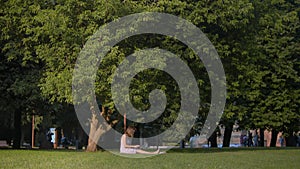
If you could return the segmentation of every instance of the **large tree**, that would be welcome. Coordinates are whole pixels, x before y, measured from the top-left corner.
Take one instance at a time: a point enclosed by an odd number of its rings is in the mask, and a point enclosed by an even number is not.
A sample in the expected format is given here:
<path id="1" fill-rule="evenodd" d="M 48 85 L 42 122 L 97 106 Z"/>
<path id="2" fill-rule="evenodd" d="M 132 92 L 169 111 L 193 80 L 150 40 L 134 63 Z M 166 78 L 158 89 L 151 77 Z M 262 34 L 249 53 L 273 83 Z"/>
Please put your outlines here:
<path id="1" fill-rule="evenodd" d="M 41 61 L 37 56 L 34 48 L 39 42 L 30 40 L 32 33 L 31 29 L 33 25 L 31 25 L 38 9 L 39 9 L 37 5 L 27 1 L 10 1 L 1 1 L 1 36 L 0 41 L 1 49 L 0 53 L 1 57 L 1 114 L 5 114 L 14 118 L 12 121 L 14 127 L 13 148 L 20 148 L 21 132 L 22 123 L 26 123 L 27 117 L 36 114 L 42 113 L 45 109 L 47 102 L 42 98 L 40 89 L 38 86 L 44 64 Z"/>
<path id="2" fill-rule="evenodd" d="M 300 28 L 299 19 L 300 4 L 296 1 L 268 1 L 263 3 L 259 2 L 256 2 L 257 32 L 256 38 L 257 44 L 258 56 L 256 62 L 252 62 L 259 71 L 253 78 L 259 78 L 259 89 L 255 91 L 258 93 L 252 103 L 253 111 L 251 118 L 255 126 L 272 130 L 273 136 L 271 146 L 275 146 L 278 131 L 282 131 L 288 135 L 292 135 L 293 132 L 298 130 L 299 120 L 299 86 L 300 82 L 299 73 L 299 32 Z"/>
<path id="3" fill-rule="evenodd" d="M 126 1 L 122 2 L 118 1 L 85 1 L 70 0 L 66 1 L 53 1 L 44 8 L 40 9 L 34 19 L 34 23 L 32 23 L 32 33 L 31 40 L 40 42 L 35 47 L 35 51 L 39 58 L 46 64 L 43 76 L 40 81 L 40 87 L 42 91 L 42 94 L 52 102 L 60 102 L 73 103 L 72 96 L 72 78 L 73 70 L 77 57 L 87 40 L 101 25 L 121 16 L 129 14 L 131 3 Z M 101 123 L 98 123 L 100 112 L 96 112 L 95 106 L 93 103 L 89 103 L 90 111 L 85 113 L 90 113 L 90 137 L 87 149 L 89 151 L 95 151 L 98 138 L 107 130 L 102 130 Z M 107 96 L 107 93 L 100 89 L 107 86 L 97 85 L 97 94 L 103 105 L 103 103 Z M 110 71 L 104 73 L 109 74 Z M 107 113 L 103 111 L 103 115 Z M 111 54 L 115 57 L 116 55 Z M 83 104 L 79 102 L 78 104 Z"/>

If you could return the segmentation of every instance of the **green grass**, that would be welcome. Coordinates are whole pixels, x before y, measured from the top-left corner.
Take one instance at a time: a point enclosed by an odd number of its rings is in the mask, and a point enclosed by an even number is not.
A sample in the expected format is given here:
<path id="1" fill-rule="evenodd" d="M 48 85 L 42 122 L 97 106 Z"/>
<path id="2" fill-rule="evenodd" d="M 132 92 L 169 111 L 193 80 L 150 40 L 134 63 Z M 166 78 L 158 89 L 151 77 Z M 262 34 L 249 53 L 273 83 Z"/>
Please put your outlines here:
<path id="1" fill-rule="evenodd" d="M 300 168 L 300 149 L 197 149 L 171 150 L 167 153 L 162 155 L 138 159 L 126 158 L 107 152 L 100 152 L 92 153 L 71 151 L 59 150 L 52 150 L 48 151 L 38 150 L 10 150 L 0 150 L 0 168 L 23 168 L 27 169 L 32 168 L 37 169 L 41 168 L 70 169 L 84 168 L 117 169 L 129 169 L 134 168 L 138 169 L 151 168 L 162 169 L 160 168 L 181 169 L 192 168 L 190 169 L 202 168 L 206 169 L 213 168 L 236 168 L 267 169 L 282 168 L 292 169 Z"/>

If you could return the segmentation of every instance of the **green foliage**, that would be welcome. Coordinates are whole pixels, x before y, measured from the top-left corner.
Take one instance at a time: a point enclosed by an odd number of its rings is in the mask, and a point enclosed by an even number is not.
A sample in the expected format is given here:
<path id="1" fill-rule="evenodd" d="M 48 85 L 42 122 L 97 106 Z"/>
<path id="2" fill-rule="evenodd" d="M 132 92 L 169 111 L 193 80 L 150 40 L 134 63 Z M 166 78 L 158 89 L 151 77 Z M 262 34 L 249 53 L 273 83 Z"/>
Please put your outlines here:
<path id="1" fill-rule="evenodd" d="M 23 124 L 27 123 L 27 118 L 32 114 L 41 114 L 48 107 L 47 103 L 40 93 L 41 93 L 40 89 L 38 86 L 44 66 L 40 59 L 38 59 L 34 49 L 37 41 L 34 42 L 30 40 L 32 33 L 30 29 L 32 29 L 33 19 L 40 7 L 37 3 L 32 3 L 25 1 L 19 1 L 6 1 L 1 2 L 0 13 L 1 13 L 0 22 L 1 26 L 0 49 L 1 49 L 0 54 L 1 58 L 0 62 L 1 72 L 1 94 L 0 98 L 1 105 L 0 109 L 1 113 L 6 114 L 9 116 L 13 116 L 17 112 L 23 114 L 22 122 Z"/>
<path id="2" fill-rule="evenodd" d="M 264 127 L 269 129 L 273 129 L 290 133 L 291 131 L 296 130 L 299 123 L 300 114 L 299 113 L 299 86 L 300 82 L 299 73 L 299 37 L 298 35 L 300 27 L 299 14 L 299 2 L 295 1 L 288 2 L 278 1 L 268 1 L 263 4 L 257 1 L 256 15 L 257 13 L 255 22 L 257 23 L 256 29 L 257 35 L 255 36 L 256 44 L 256 59 L 250 59 L 252 60 L 251 64 L 255 64 L 254 68 L 256 72 L 253 72 L 251 76 L 253 89 L 249 94 L 253 96 L 250 100 L 249 106 L 253 112 L 251 115 L 251 119 L 256 127 Z"/>
<path id="3" fill-rule="evenodd" d="M 300 66 L 299 56 L 300 52 L 299 41 L 300 28 L 299 13 L 299 1 L 269 0 L 265 1 L 251 0 L 232 1 L 226 0 L 202 1 L 184 0 L 163 0 L 155 1 L 143 0 L 139 1 L 131 0 L 122 1 L 110 0 L 101 0 L 97 1 L 87 0 L 45 0 L 33 1 L 9 0 L 0 2 L 0 49 L 0 72 L 1 90 L 0 105 L 1 112 L 13 112 L 19 107 L 25 115 L 38 114 L 49 108 L 49 103 L 72 103 L 72 77 L 75 63 L 79 53 L 91 35 L 95 33 L 99 27 L 116 19 L 133 13 L 150 11 L 170 13 L 188 20 L 200 28 L 209 38 L 217 50 L 224 66 L 227 82 L 227 103 L 221 123 L 226 125 L 238 121 L 241 128 L 265 128 L 285 131 L 296 130 L 299 124 L 300 86 L 299 70 Z M 204 123 L 210 105 L 211 89 L 209 80 L 204 66 L 191 49 L 174 39 L 163 36 L 150 34 L 131 37 L 121 42 L 112 48 L 101 63 L 97 73 L 95 88 L 97 98 L 103 105 L 114 109 L 110 88 L 113 73 L 126 56 L 142 49 L 157 47 L 170 51 L 178 55 L 191 69 L 197 79 L 201 100 L 201 105 L 197 122 L 198 128 Z M 132 98 L 131 102 L 138 108 L 143 110 L 149 108 L 149 93 L 155 88 L 159 88 L 165 91 L 169 102 L 163 118 L 156 123 L 164 123 L 166 128 L 177 118 L 177 114 L 180 107 L 180 96 L 174 79 L 159 71 L 146 70 L 136 76 L 132 82 L 130 94 Z M 5 113 L 5 117 L 10 117 L 9 113 Z"/>

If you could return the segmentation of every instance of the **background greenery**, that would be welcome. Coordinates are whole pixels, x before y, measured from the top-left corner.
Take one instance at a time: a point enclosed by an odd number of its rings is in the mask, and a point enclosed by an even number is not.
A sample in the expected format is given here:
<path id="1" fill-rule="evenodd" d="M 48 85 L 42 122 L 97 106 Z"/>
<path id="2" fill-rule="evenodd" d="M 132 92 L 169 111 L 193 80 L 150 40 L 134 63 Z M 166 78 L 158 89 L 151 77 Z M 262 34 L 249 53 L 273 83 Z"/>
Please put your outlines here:
<path id="1" fill-rule="evenodd" d="M 0 126 L 5 130 L 0 136 L 13 138 L 15 148 L 19 148 L 24 126 L 30 127 L 31 114 L 44 118 L 37 118 L 36 131 L 51 126 L 60 127 L 70 120 L 69 128 L 78 128 L 72 107 L 71 79 L 74 65 L 79 52 L 83 47 L 88 38 L 102 25 L 120 17 L 139 12 L 152 11 L 170 13 L 188 20 L 200 28 L 208 37 L 216 48 L 222 60 L 226 75 L 228 92 L 226 105 L 221 123 L 226 127 L 227 134 L 223 145 L 228 146 L 232 125 L 237 121 L 241 129 L 249 129 L 258 128 L 271 130 L 275 133 L 281 131 L 286 133 L 285 137 L 292 136 L 293 131 L 299 131 L 300 107 L 300 78 L 299 74 L 300 34 L 300 4 L 299 0 L 241 0 L 237 1 L 223 0 L 205 0 L 201 1 L 187 0 L 159 0 L 155 1 L 145 0 L 138 1 L 132 0 L 123 1 L 119 0 L 5 0 L 0 2 L 0 115 Z M 119 62 L 134 51 L 148 47 L 158 47 L 166 49 L 180 55 L 193 70 L 198 82 L 202 102 L 197 123 L 191 133 L 199 132 L 210 106 L 210 85 L 204 67 L 196 58 L 192 51 L 182 44 L 171 38 L 148 35 L 126 39 L 113 48 L 99 70 L 98 79 L 96 83 L 96 94 L 102 105 L 109 107 L 113 110 L 114 106 L 110 97 L 110 75 Z M 144 75 L 153 81 L 144 82 L 137 77 L 131 91 L 133 95 L 138 95 L 131 101 L 142 108 L 149 106 L 145 102 L 155 80 L 164 79 L 170 81 L 165 75 L 159 72 L 145 71 Z M 170 125 L 176 116 L 179 103 L 174 99 L 169 104 L 168 117 L 158 120 L 159 128 Z M 103 116 L 107 117 L 107 121 L 112 121 L 121 118 L 103 111 Z M 160 88 L 167 89 L 174 88 L 176 83 L 161 83 Z M 175 98 L 179 96 L 177 91 L 169 90 L 167 94 Z M 92 115 L 98 112 L 91 112 Z M 99 127 L 96 123 L 95 128 Z"/>

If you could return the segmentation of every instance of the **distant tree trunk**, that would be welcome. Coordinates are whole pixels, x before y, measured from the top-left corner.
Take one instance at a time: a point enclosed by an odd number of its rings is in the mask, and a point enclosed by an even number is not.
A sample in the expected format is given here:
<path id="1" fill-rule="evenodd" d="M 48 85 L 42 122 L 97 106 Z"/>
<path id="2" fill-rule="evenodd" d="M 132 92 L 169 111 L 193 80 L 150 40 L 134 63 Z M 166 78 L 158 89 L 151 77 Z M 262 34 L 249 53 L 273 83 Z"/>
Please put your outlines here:
<path id="1" fill-rule="evenodd" d="M 231 124 L 225 126 L 224 136 L 223 139 L 223 143 L 222 147 L 229 147 L 232 133 L 233 128 L 233 124 L 229 123 Z"/>
<path id="2" fill-rule="evenodd" d="M 217 135 L 215 131 L 211 136 L 210 135 L 209 141 L 211 145 L 211 147 L 218 147 L 217 144 Z"/>
<path id="3" fill-rule="evenodd" d="M 21 112 L 18 108 L 14 113 L 14 131 L 13 144 L 13 148 L 15 149 L 19 149 L 21 145 Z"/>
<path id="4" fill-rule="evenodd" d="M 297 135 L 296 137 L 293 133 L 289 133 L 289 136 L 285 138 L 286 142 L 286 146 L 289 147 L 293 147 L 297 145 Z"/>
<path id="5" fill-rule="evenodd" d="M 54 134 L 55 138 L 53 146 L 54 149 L 57 149 L 59 145 L 58 143 L 59 141 L 58 133 L 58 129 L 56 127 Z"/>
<path id="6" fill-rule="evenodd" d="M 258 129 L 260 130 L 260 136 L 259 145 L 260 147 L 264 147 L 264 130 L 266 130 L 262 128 Z"/>
<path id="7" fill-rule="evenodd" d="M 180 148 L 183 149 L 185 148 L 185 143 L 184 139 L 180 141 Z"/>
<path id="8" fill-rule="evenodd" d="M 279 131 L 273 130 L 272 130 L 271 134 L 272 133 L 270 147 L 276 147 L 277 138 L 278 132 Z"/>

